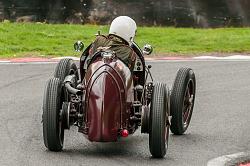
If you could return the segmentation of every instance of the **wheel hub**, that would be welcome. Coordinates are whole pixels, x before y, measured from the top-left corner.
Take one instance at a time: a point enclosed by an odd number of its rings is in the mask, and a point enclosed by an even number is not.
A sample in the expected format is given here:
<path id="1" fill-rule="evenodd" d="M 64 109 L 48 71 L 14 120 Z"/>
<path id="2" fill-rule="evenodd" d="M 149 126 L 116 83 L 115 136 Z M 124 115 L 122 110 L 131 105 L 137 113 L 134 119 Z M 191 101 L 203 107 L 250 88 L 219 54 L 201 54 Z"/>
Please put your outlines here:
<path id="1" fill-rule="evenodd" d="M 190 114 L 192 110 L 191 110 L 193 106 L 194 96 L 192 88 L 192 84 L 191 84 L 192 82 L 190 81 L 188 85 L 186 90 L 186 94 L 184 99 L 184 103 L 183 118 L 183 122 L 185 126 L 187 126 L 189 122 L 189 120 Z"/>

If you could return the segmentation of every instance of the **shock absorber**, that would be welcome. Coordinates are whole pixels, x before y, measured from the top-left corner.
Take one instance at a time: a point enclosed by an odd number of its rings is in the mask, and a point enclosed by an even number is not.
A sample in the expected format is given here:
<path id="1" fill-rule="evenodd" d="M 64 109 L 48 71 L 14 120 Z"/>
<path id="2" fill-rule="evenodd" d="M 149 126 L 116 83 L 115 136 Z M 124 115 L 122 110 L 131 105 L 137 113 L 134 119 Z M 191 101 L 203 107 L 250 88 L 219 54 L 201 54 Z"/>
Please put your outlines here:
<path id="1" fill-rule="evenodd" d="M 147 84 L 146 87 L 146 96 L 147 102 L 148 104 L 151 100 L 153 91 L 153 83 L 151 82 Z"/>

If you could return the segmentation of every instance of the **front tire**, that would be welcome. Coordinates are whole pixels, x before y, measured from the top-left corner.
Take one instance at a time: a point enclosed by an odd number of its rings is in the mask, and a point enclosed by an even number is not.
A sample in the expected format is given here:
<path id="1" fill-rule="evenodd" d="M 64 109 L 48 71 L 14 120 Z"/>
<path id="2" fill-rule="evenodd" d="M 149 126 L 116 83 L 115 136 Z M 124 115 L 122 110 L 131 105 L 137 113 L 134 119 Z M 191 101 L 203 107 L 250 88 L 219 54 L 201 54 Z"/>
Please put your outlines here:
<path id="1" fill-rule="evenodd" d="M 73 74 L 76 76 L 75 79 L 74 89 L 77 85 L 77 81 L 79 80 L 79 76 L 77 67 L 73 60 L 69 58 L 64 58 L 59 61 L 55 69 L 54 76 L 54 77 L 59 79 L 62 83 L 63 82 L 66 76 Z M 63 101 L 69 101 L 69 95 L 65 88 L 64 89 L 62 93 L 63 99 Z"/>
<path id="2" fill-rule="evenodd" d="M 44 143 L 47 148 L 52 151 L 61 151 L 63 147 L 64 135 L 64 131 L 61 120 L 60 116 L 62 104 L 61 95 L 62 89 L 62 85 L 61 81 L 57 78 L 51 78 L 47 83 L 44 93 L 43 106 L 43 133 Z"/>
<path id="3" fill-rule="evenodd" d="M 192 69 L 188 68 L 180 68 L 177 73 L 177 75 L 172 88 L 171 96 L 170 100 L 171 104 L 170 103 L 171 108 L 170 109 L 172 118 L 171 123 L 170 130 L 171 128 L 172 133 L 179 135 L 183 134 L 187 129 L 190 123 L 190 122 L 192 115 L 194 104 L 195 99 L 196 83 L 195 75 Z"/>
<path id="4" fill-rule="evenodd" d="M 75 74 L 77 79 L 78 80 L 79 80 L 79 76 L 77 67 L 73 60 L 69 58 L 63 58 L 65 59 L 61 59 L 57 65 L 55 69 L 54 76 L 56 78 L 58 78 L 63 82 L 66 76 L 71 74 Z"/>
<path id="5" fill-rule="evenodd" d="M 150 118 L 149 145 L 150 151 L 153 157 L 157 158 L 161 158 L 165 156 L 168 145 L 169 131 L 169 126 L 167 122 L 168 118 L 168 113 L 167 115 L 169 105 L 168 100 L 168 89 L 166 89 L 166 85 L 162 83 L 157 83 L 154 87 L 153 91 L 152 100 L 150 108 L 151 108 L 150 113 Z"/>

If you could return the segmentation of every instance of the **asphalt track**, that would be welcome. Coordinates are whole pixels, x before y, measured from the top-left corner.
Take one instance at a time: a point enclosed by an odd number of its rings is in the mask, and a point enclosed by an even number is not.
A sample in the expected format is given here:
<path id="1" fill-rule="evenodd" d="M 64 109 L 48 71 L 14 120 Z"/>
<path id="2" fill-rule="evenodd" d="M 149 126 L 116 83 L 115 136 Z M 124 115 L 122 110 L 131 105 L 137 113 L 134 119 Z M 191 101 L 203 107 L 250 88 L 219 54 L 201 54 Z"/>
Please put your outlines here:
<path id="1" fill-rule="evenodd" d="M 132 136 L 115 143 L 92 143 L 85 139 L 82 134 L 77 132 L 76 128 L 72 127 L 70 131 L 66 131 L 65 138 L 64 151 L 55 153 L 47 151 L 43 144 L 41 117 L 42 113 L 42 101 L 44 86 L 47 79 L 52 76 L 55 65 L 54 63 L 46 64 L 0 64 L 0 163 L 1 166 L 27 165 L 58 165 L 62 166 L 71 165 L 98 165 L 96 166 L 105 165 L 155 165 L 178 166 L 199 166 L 206 165 L 210 159 L 220 156 L 250 150 L 250 126 L 249 122 L 250 116 L 250 77 L 249 73 L 250 69 L 250 61 L 163 61 L 159 62 L 151 62 L 153 75 L 156 81 L 165 82 L 171 87 L 173 81 L 178 68 L 184 66 L 190 67 L 194 69 L 197 81 L 197 92 L 194 111 L 190 126 L 186 134 L 182 136 L 170 136 L 169 148 L 165 159 L 154 159 L 150 157 L 148 145 L 148 135 L 140 134 L 139 130 Z"/>

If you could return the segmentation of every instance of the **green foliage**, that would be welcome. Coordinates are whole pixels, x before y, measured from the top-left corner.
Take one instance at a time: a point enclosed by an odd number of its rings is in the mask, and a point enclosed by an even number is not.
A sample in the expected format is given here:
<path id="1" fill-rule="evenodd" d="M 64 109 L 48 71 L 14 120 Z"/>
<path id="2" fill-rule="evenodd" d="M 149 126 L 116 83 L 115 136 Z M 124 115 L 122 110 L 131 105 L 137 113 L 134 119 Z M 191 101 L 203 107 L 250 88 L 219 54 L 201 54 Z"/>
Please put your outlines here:
<path id="1" fill-rule="evenodd" d="M 78 40 L 84 41 L 85 46 L 89 45 L 95 38 L 95 35 L 99 29 L 105 35 L 108 31 L 108 26 L 86 25 L 71 25 L 65 24 L 61 25 L 34 23 L 24 23 L 26 24 L 5 22 L 0 24 L 0 57 L 4 58 L 30 56 L 43 56 L 47 57 L 58 56 L 80 56 L 73 49 L 73 43 Z M 233 53 L 237 52 L 241 53 L 250 52 L 250 39 L 249 41 L 250 32 L 250 28 L 231 28 L 209 29 L 176 28 L 158 27 L 139 27 L 137 31 L 136 41 L 141 46 L 147 43 L 152 45 L 156 54 L 181 55 L 188 55 L 210 53 Z"/>
<path id="2" fill-rule="evenodd" d="M 142 44 L 141 41 L 147 41 L 154 46 L 157 53 L 163 53 L 179 55 L 205 54 L 210 53 L 239 53 L 250 52 L 250 41 L 248 36 L 250 35 L 250 28 L 230 28 L 208 29 L 203 29 L 181 28 L 149 28 L 145 27 L 140 29 L 139 32 L 141 32 L 137 38 L 140 38 L 139 43 Z"/>

